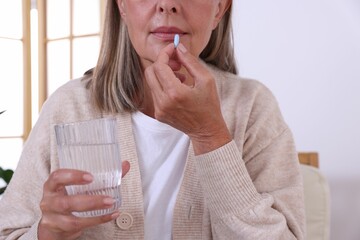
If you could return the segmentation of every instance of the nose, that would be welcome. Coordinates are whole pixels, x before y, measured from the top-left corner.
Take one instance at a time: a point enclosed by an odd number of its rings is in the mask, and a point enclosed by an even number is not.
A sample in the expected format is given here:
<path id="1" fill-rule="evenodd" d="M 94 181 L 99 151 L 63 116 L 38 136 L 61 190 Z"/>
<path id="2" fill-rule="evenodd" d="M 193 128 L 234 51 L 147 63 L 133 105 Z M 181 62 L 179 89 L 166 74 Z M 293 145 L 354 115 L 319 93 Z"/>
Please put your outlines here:
<path id="1" fill-rule="evenodd" d="M 158 11 L 161 13 L 167 14 L 171 14 L 178 13 L 179 9 L 179 7 L 175 0 L 163 0 L 158 2 Z"/>

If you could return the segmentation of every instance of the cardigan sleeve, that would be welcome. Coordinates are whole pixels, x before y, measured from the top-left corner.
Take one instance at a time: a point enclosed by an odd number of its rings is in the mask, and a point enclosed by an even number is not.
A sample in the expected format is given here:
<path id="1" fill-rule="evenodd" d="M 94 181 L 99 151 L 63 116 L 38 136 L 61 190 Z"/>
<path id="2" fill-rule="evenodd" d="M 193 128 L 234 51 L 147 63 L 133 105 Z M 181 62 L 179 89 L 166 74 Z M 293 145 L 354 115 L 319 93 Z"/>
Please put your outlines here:
<path id="1" fill-rule="evenodd" d="M 101 116 L 101 113 L 92 108 L 91 102 L 89 100 L 89 94 L 86 88 L 86 82 L 79 79 L 68 82 L 53 93 L 45 102 L 39 117 L 28 138 L 25 144 L 17 167 L 10 183 L 0 202 L 0 240 L 7 239 L 37 239 L 37 234 L 38 224 L 41 218 L 40 204 L 43 194 L 43 185 L 48 178 L 51 172 L 57 169 L 58 165 L 54 127 L 54 124 L 66 121 L 70 122 L 90 119 Z"/>
<path id="2" fill-rule="evenodd" d="M 214 239 L 280 239 L 288 240 L 293 239 L 305 239 L 305 216 L 302 177 L 292 134 L 283 120 L 275 100 L 267 89 L 264 93 L 260 94 L 262 99 L 255 100 L 247 121 L 243 136 L 235 135 L 233 141 L 211 152 L 196 157 L 196 167 L 204 193 L 205 201 L 210 213 L 212 232 Z M 247 116 L 242 114 L 243 118 Z"/>
<path id="3" fill-rule="evenodd" d="M 48 115 L 50 107 L 45 104 L 43 110 L 24 147 L 17 167 L 14 173 L 13 177 L 0 202 L 0 239 L 30 239 L 37 239 L 37 233 L 38 223 L 41 217 L 40 203 L 43 193 L 43 185 L 48 177 L 50 170 L 50 127 Z"/>
<path id="4" fill-rule="evenodd" d="M 304 217 L 303 190 L 300 176 L 296 176 L 297 169 L 286 171 L 284 168 L 284 176 L 275 176 L 281 174 L 278 170 L 264 169 L 269 178 L 269 184 L 273 183 L 277 181 L 279 186 L 272 185 L 271 188 L 279 188 L 273 191 L 267 191 L 266 182 L 262 182 L 260 187 L 262 192 L 258 191 L 246 169 L 245 162 L 241 161 L 241 156 L 233 140 L 232 142 L 213 152 L 197 157 L 197 170 L 199 174 L 204 191 L 206 202 L 209 208 L 211 216 L 213 236 L 217 239 L 304 239 Z M 289 186 L 280 186 L 285 184 Z M 277 180 L 273 178 L 280 178 Z"/>

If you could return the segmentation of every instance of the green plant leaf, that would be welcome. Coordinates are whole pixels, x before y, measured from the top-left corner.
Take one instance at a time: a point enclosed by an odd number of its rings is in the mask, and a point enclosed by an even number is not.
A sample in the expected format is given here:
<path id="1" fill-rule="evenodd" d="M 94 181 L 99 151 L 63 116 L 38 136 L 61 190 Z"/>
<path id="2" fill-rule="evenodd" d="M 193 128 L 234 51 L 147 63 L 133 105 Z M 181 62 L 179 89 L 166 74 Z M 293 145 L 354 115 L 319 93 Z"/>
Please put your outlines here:
<path id="1" fill-rule="evenodd" d="M 6 188 L 7 187 L 2 187 L 4 188 L 0 188 L 0 195 L 1 195 L 5 192 Z"/>
<path id="2" fill-rule="evenodd" d="M 14 172 L 12 170 L 8 169 L 9 170 L 3 170 L 0 166 L 0 178 L 2 178 L 8 185 L 12 177 Z"/>

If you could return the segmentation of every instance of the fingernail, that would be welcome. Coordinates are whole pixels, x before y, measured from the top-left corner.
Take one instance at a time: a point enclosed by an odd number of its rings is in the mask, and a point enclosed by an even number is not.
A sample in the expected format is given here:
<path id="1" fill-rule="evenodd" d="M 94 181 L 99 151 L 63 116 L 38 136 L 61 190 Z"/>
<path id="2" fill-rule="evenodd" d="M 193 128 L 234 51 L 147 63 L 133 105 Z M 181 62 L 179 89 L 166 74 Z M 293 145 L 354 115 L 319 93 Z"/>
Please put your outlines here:
<path id="1" fill-rule="evenodd" d="M 120 212 L 116 211 L 118 212 L 116 212 L 111 215 L 111 219 L 115 219 L 119 217 L 120 216 Z"/>
<path id="2" fill-rule="evenodd" d="M 103 203 L 107 205 L 113 205 L 114 204 L 116 200 L 112 198 L 105 198 L 104 200 L 103 198 Z"/>
<path id="3" fill-rule="evenodd" d="M 178 47 L 177 45 L 177 49 L 179 49 L 182 53 L 186 53 L 187 51 L 187 50 L 183 44 L 182 43 L 179 43 Z"/>
<path id="4" fill-rule="evenodd" d="M 83 177 L 84 180 L 90 182 L 94 181 L 93 180 L 93 176 L 90 174 L 84 174 Z"/>

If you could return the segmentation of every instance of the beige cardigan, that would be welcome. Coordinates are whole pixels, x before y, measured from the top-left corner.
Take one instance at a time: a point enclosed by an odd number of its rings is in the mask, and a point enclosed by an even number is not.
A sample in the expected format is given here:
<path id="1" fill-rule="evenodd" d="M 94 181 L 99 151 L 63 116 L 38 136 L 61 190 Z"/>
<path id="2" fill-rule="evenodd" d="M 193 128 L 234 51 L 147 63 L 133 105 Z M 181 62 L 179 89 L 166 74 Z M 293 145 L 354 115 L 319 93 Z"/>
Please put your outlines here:
<path id="1" fill-rule="evenodd" d="M 190 145 L 183 181 L 177 199 L 174 211 L 173 228 L 173 239 L 286 239 L 305 239 L 305 223 L 302 178 L 291 132 L 284 122 L 275 99 L 268 89 L 256 81 L 243 79 L 228 73 L 224 73 L 209 67 L 216 80 L 224 117 L 228 127 L 233 137 L 233 141 L 218 149 L 203 155 L 195 156 Z M 24 147 L 19 164 L 9 187 L 0 202 L 0 239 L 37 239 L 37 228 L 41 214 L 39 203 L 42 197 L 42 187 L 50 172 L 58 168 L 58 160 L 53 127 L 56 123 L 77 121 L 98 118 L 106 115 L 96 110 L 91 103 L 89 94 L 84 81 L 72 80 L 59 89 L 48 99 L 34 128 Z M 121 211 L 131 216 L 132 220 L 130 229 L 121 229 L 116 221 L 97 226 L 86 230 L 80 239 L 144 239 L 144 218 L 141 180 L 134 139 L 132 132 L 131 116 L 128 112 L 117 113 L 119 140 L 122 158 L 130 161 L 131 169 L 124 178 L 121 185 L 123 200 Z"/>

